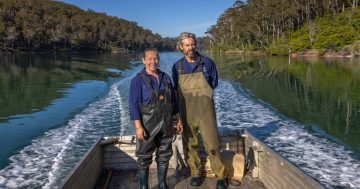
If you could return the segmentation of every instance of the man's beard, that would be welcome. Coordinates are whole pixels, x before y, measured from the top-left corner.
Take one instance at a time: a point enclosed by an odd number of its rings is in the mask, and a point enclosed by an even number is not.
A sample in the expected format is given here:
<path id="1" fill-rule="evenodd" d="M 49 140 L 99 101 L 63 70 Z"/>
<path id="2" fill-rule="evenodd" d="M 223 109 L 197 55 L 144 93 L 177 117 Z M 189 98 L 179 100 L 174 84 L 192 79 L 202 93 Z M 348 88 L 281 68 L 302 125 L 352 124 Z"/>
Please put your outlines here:
<path id="1" fill-rule="evenodd" d="M 187 53 L 186 51 L 186 56 L 190 58 L 195 58 L 196 56 L 196 51 L 188 51 Z"/>

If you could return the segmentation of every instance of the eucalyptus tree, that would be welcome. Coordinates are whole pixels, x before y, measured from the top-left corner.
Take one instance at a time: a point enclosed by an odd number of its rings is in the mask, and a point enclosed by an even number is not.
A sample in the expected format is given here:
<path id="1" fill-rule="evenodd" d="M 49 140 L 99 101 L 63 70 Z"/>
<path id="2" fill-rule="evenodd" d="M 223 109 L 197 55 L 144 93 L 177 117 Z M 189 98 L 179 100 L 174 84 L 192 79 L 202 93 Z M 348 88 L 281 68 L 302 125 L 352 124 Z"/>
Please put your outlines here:
<path id="1" fill-rule="evenodd" d="M 253 0 L 243 1 L 237 0 L 234 5 L 225 11 L 218 19 L 216 25 L 210 27 L 207 32 L 211 37 L 211 45 L 224 46 L 228 46 L 228 48 L 233 48 L 254 50 L 259 49 L 267 49 L 269 45 L 282 38 L 289 38 L 292 32 L 303 27 L 305 23 L 309 23 L 308 39 L 312 46 L 315 42 L 315 37 L 316 27 L 314 19 L 328 14 L 336 14 L 348 7 L 356 7 L 358 0 L 336 0 L 332 1 L 324 0 Z"/>

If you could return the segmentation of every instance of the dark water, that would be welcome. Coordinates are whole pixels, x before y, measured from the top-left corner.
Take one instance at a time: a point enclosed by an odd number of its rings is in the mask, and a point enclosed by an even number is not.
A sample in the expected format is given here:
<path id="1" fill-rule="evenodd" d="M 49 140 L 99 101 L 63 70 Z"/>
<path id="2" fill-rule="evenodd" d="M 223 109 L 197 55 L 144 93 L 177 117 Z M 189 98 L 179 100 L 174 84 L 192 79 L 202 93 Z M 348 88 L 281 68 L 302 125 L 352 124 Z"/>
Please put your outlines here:
<path id="1" fill-rule="evenodd" d="M 89 54 L 68 56 L 62 55 L 27 55 L 1 56 L 0 64 L 0 188 L 53 188 L 59 185 L 64 178 L 99 136 L 108 136 L 134 134 L 134 129 L 129 119 L 128 104 L 128 95 L 131 78 L 144 67 L 137 59 L 135 55 L 125 54 Z M 329 188 L 360 188 L 359 138 L 359 92 L 360 66 L 357 60 L 340 59 L 334 60 L 291 60 L 290 65 L 288 58 L 270 57 L 262 57 L 223 56 L 214 58 L 218 65 L 220 80 L 214 95 L 219 127 L 221 132 L 244 129 L 248 130 L 303 170 Z M 182 56 L 178 53 L 160 53 L 161 69 L 170 74 L 173 63 Z"/>

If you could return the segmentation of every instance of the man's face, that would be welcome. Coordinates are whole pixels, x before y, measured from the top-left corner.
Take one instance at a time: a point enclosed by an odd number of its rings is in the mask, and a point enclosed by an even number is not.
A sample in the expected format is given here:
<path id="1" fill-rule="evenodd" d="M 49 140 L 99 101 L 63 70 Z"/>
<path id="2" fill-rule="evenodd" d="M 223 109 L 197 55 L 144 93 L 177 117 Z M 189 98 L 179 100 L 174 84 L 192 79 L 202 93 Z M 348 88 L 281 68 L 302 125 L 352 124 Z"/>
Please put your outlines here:
<path id="1" fill-rule="evenodd" d="M 158 53 L 155 51 L 148 51 L 145 53 L 145 57 L 143 59 L 143 63 L 145 64 L 145 68 L 148 72 L 149 71 L 153 72 L 157 70 L 157 67 L 159 67 L 159 62 Z"/>
<path id="2" fill-rule="evenodd" d="M 182 47 L 182 51 L 185 56 L 190 58 L 194 58 L 196 55 L 196 44 L 194 39 L 192 38 L 186 38 L 184 39 L 183 40 Z"/>

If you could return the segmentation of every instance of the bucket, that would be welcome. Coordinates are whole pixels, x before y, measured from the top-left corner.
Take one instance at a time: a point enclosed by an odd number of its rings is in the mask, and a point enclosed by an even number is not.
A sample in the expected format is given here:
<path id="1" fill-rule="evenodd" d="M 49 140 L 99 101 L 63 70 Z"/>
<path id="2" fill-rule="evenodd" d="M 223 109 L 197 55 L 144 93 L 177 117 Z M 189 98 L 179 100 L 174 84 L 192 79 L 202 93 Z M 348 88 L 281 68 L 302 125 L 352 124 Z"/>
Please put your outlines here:
<path id="1" fill-rule="evenodd" d="M 240 181 L 243 179 L 245 170 L 245 158 L 243 154 L 239 154 L 229 150 L 224 150 L 220 153 L 222 153 L 223 162 L 224 162 L 227 173 L 228 178 L 231 179 L 235 180 Z M 209 158 L 207 158 L 207 161 L 205 165 L 205 168 L 207 172 L 212 171 Z"/>

